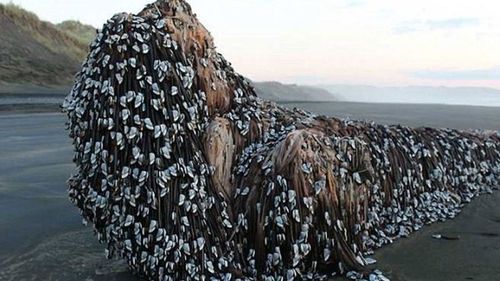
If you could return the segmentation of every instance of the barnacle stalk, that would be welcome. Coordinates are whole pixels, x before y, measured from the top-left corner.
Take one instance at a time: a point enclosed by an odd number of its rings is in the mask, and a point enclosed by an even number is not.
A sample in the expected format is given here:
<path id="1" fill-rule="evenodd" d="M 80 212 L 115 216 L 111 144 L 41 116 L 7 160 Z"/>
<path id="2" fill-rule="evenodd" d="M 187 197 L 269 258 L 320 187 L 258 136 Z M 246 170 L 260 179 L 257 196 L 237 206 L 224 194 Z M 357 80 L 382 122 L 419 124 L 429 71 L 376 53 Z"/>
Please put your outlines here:
<path id="1" fill-rule="evenodd" d="M 389 126 L 317 116 L 300 110 L 290 110 L 257 98 L 249 81 L 237 73 L 216 49 L 211 35 L 200 23 L 185 0 L 161 0 L 148 6 L 138 14 L 117 14 L 105 24 L 92 44 L 90 52 L 63 107 L 69 118 L 69 132 L 74 141 L 76 172 L 69 180 L 69 197 L 81 211 L 84 220 L 92 223 L 100 241 L 106 243 L 109 256 L 118 255 L 126 259 L 133 271 L 150 280 L 252 279 L 257 280 L 317 280 L 333 273 L 345 274 L 352 270 L 363 273 L 364 267 L 374 261 L 367 256 L 377 248 L 419 229 L 426 224 L 455 217 L 467 201 L 498 186 L 500 174 L 500 135 L 495 133 Z"/>

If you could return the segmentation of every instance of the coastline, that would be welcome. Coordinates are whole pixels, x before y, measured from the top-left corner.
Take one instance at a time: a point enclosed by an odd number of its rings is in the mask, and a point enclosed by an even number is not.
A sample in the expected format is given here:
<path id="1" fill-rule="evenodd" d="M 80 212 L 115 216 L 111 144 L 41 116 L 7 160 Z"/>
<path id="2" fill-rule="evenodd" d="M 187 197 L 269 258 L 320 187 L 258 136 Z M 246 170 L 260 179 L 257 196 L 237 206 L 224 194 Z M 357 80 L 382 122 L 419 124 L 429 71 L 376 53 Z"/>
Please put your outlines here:
<path id="1" fill-rule="evenodd" d="M 17 280 L 37 277 L 46 280 L 136 280 L 122 261 L 109 261 L 104 258 L 104 246 L 97 243 L 90 227 L 82 227 L 78 210 L 67 200 L 66 180 L 73 171 L 71 144 L 64 128 L 65 118 L 63 114 L 56 112 L 37 114 L 12 112 L 0 117 L 0 145 L 5 149 L 0 158 L 0 245 L 0 280 Z M 373 258 L 379 261 L 372 267 L 382 270 L 391 280 L 412 281 L 435 280 L 500 280 L 500 269 L 497 265 L 500 255 L 500 191 L 494 191 L 494 195 L 482 195 L 466 206 L 456 219 L 427 226 L 405 238 L 376 250 Z M 460 236 L 459 240 L 450 241 L 433 239 L 432 234 Z M 459 125 L 460 120 L 455 120 L 447 125 Z"/>

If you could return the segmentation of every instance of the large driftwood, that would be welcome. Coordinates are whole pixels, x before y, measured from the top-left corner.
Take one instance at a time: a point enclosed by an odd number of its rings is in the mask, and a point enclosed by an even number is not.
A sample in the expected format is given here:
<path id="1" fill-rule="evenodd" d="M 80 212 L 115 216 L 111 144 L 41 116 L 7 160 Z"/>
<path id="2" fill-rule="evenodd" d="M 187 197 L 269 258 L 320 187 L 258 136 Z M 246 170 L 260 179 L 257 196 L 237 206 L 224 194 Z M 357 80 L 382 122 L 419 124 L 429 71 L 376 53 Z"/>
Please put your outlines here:
<path id="1" fill-rule="evenodd" d="M 227 61 L 216 51 L 212 38 L 183 0 L 157 1 L 137 15 L 119 14 L 107 22 L 91 47 L 91 51 L 64 106 L 69 118 L 70 134 L 74 141 L 77 172 L 69 181 L 69 197 L 80 209 L 85 220 L 92 223 L 100 240 L 108 244 L 108 255 L 118 254 L 127 260 L 132 270 L 151 280 L 201 280 L 210 278 L 271 280 L 318 279 L 332 273 L 345 274 L 349 269 L 361 272 L 370 259 L 366 258 L 374 249 L 419 229 L 425 224 L 454 217 L 463 205 L 477 195 L 497 187 L 500 174 L 500 141 L 498 133 L 471 132 L 381 125 L 316 116 L 299 110 L 289 110 L 257 98 L 249 82 L 235 72 Z"/>

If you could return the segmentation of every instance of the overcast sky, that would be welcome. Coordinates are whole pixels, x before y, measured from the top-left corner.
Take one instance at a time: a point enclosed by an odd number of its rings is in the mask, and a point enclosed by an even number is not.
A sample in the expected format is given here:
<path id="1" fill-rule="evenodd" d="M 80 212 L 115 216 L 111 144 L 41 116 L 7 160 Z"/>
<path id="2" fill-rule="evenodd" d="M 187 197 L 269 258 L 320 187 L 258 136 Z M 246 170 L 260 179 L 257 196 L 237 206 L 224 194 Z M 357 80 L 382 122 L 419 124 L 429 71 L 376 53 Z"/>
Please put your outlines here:
<path id="1" fill-rule="evenodd" d="M 190 0 L 193 9 L 214 36 L 219 49 L 233 64 L 239 72 L 255 80 L 275 80 L 308 84 L 331 83 L 386 85 L 482 86 L 500 88 L 500 0 L 425 0 L 413 1 L 391 0 L 230 0 Z M 141 0 L 87 0 L 83 1 L 69 0 L 0 0 L 0 2 L 13 2 L 38 14 L 42 19 L 57 23 L 67 19 L 76 19 L 98 27 L 116 12 L 137 12 L 149 1 Z"/>

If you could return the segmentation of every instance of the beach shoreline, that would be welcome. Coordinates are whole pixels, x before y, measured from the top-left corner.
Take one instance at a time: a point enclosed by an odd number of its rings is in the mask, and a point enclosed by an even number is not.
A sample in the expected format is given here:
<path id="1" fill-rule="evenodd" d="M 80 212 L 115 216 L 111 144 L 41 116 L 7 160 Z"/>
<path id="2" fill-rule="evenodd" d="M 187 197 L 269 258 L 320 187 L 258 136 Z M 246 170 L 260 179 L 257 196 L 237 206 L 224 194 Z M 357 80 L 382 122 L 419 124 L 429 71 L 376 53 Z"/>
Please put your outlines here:
<path id="1" fill-rule="evenodd" d="M 104 258 L 105 245 L 99 244 L 90 227 L 83 227 L 78 209 L 68 201 L 65 181 L 74 170 L 72 162 L 73 148 L 65 130 L 66 117 L 58 111 L 33 114 L 16 110 L 0 113 L 0 146 L 4 149 L 0 158 L 0 238 L 0 280 L 21 280 L 41 278 L 47 280 L 138 280 L 128 270 L 124 261 L 109 261 Z M 393 280 L 409 281 L 432 280 L 500 280 L 500 267 L 497 262 L 500 257 L 500 191 L 495 191 L 493 195 L 483 195 L 467 205 L 456 219 L 431 225 L 411 234 L 409 238 L 399 240 L 376 251 L 374 257 L 378 262 L 374 266 Z M 441 234 L 461 237 L 452 241 L 433 239 L 432 234 Z M 460 124 L 461 120 L 455 120 L 446 124 L 452 127 Z M 493 127 L 499 124 L 483 121 L 484 127 Z"/>

